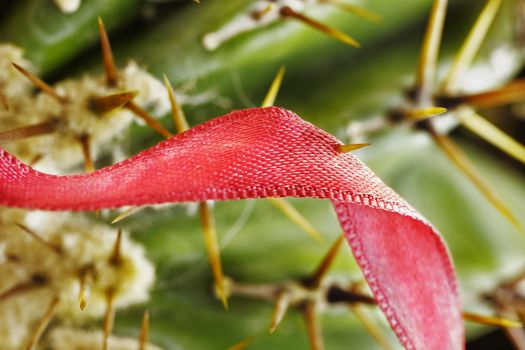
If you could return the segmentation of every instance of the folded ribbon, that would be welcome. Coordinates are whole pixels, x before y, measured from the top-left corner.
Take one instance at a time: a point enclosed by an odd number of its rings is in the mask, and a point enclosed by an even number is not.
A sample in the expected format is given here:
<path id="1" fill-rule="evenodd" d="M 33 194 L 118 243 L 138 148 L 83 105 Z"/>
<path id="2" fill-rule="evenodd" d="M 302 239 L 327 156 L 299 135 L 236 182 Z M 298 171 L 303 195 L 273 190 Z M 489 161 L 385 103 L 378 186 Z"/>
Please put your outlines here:
<path id="1" fill-rule="evenodd" d="M 413 209 L 354 156 L 339 151 L 340 142 L 336 138 L 301 119 L 293 113 L 277 107 L 236 111 L 195 127 L 119 163 L 85 175 L 61 176 L 43 174 L 21 163 L 10 154 L 0 149 L 0 205 L 34 209 L 63 210 L 93 210 L 123 206 L 173 202 L 274 197 L 310 197 L 330 199 L 356 259 L 378 303 L 405 349 L 455 350 L 464 348 L 464 332 L 455 274 L 447 249 L 438 233 Z"/>

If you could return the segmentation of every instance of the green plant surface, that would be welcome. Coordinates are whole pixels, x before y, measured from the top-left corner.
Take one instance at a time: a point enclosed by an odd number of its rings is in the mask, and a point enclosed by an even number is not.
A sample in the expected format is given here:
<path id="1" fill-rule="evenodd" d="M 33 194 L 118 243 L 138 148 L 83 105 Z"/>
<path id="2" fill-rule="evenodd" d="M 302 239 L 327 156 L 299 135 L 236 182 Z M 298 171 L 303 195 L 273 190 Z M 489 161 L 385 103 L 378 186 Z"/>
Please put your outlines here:
<path id="1" fill-rule="evenodd" d="M 419 56 L 425 22 L 421 21 L 408 28 L 404 28 L 399 32 L 384 36 L 381 41 L 369 50 L 365 48 L 357 55 L 340 64 L 328 66 L 322 70 L 313 70 L 308 73 L 290 74 L 284 82 L 278 103 L 296 112 L 304 118 L 330 132 L 335 134 L 344 140 L 346 137 L 344 129 L 350 121 L 367 119 L 373 116 L 384 115 L 390 109 L 402 106 L 413 83 Z M 504 47 L 514 59 L 512 69 L 492 72 L 493 89 L 514 77 L 522 67 L 524 55 L 515 42 L 515 34 L 509 19 L 513 14 L 513 1 L 508 1 L 499 14 L 474 62 L 474 68 L 478 65 L 485 65 L 495 49 Z M 452 7 L 447 15 L 443 42 L 440 54 L 437 86 L 446 73 L 451 61 L 465 38 L 480 9 L 470 3 L 465 3 L 457 8 Z M 314 90 L 304 81 L 315 82 Z"/>
<path id="2" fill-rule="evenodd" d="M 96 0 L 84 1 L 79 10 L 71 14 L 63 14 L 51 1 L 29 0 L 23 0 L 16 3 L 0 25 L 0 41 L 11 42 L 24 48 L 27 58 L 31 60 L 43 75 L 55 71 L 75 57 L 83 50 L 97 42 L 98 34 L 96 23 L 99 16 L 110 19 L 107 24 L 109 30 L 116 28 L 124 23 L 128 22 L 137 14 L 141 4 L 142 0 Z"/>
<path id="3" fill-rule="evenodd" d="M 132 57 L 159 77 L 165 73 L 179 89 L 197 93 L 212 90 L 231 101 L 227 106 L 211 103 L 186 109 L 192 125 L 233 109 L 258 105 L 278 67 L 286 64 L 287 74 L 277 102 L 345 141 L 348 122 L 385 114 L 390 108 L 400 106 L 413 79 L 430 0 L 397 2 L 382 0 L 370 0 L 365 5 L 385 17 L 381 24 L 372 24 L 348 14 L 326 9 L 308 12 L 362 41 L 363 49 L 351 48 L 290 20 L 239 36 L 214 52 L 207 52 L 200 43 L 203 34 L 218 27 L 246 8 L 248 0 L 204 1 L 201 5 L 189 4 L 182 9 L 168 10 L 143 28 L 132 29 L 113 43 L 116 58 L 122 63 Z M 158 280 L 148 306 L 152 317 L 151 340 L 167 349 L 225 349 L 246 337 L 255 336 L 250 349 L 304 349 L 308 346 L 304 325 L 297 311 L 291 311 L 273 336 L 267 333 L 273 306 L 264 301 L 233 297 L 227 312 L 215 298 L 198 217 L 187 215 L 183 206 L 163 210 L 147 209 L 119 224 L 134 232 L 134 237 L 143 243 L 158 272 Z M 519 271 L 525 265 L 523 237 L 498 214 L 432 142 L 428 135 L 407 126 L 394 126 L 370 138 L 373 145 L 355 153 L 373 170 L 438 228 L 448 244 L 458 270 L 466 310 L 490 312 L 481 301 L 481 294 L 490 291 L 498 281 Z M 320 244 L 310 239 L 265 200 L 215 203 L 215 212 L 225 273 L 240 282 L 268 283 L 307 276 L 321 259 L 340 231 L 330 202 L 317 200 L 292 200 L 293 204 L 322 232 L 327 242 Z M 50 2 L 26 1 L 14 7 L 0 26 L 0 39 L 19 43 L 43 73 L 78 74 L 80 70 L 101 71 L 99 52 L 87 51 L 97 41 L 96 18 L 101 15 L 110 30 L 121 26 L 138 13 L 142 3 L 137 0 L 93 1 L 73 15 L 61 15 Z M 453 134 L 482 173 L 521 220 L 525 204 L 523 169 L 474 143 L 461 131 Z M 339 307 L 322 314 L 322 326 L 327 349 L 380 349 L 347 308 Z M 451 4 L 441 59 L 441 69 L 448 65 L 481 6 L 479 2 L 466 0 Z M 508 1 L 477 60 L 479 65 L 502 43 L 514 44 L 509 18 L 513 3 Z M 118 312 L 115 333 L 136 337 L 144 307 Z M 349 281 L 363 279 L 348 249 L 344 247 L 330 274 Z M 144 127 L 136 127 L 129 138 L 127 146 L 135 152 L 162 139 Z M 499 79 L 508 80 L 516 74 L 516 68 Z M 398 342 L 388 330 L 393 345 Z M 19 23 L 29 23 L 27 28 L 20 27 Z"/>
<path id="4" fill-rule="evenodd" d="M 157 264 L 159 279 L 149 307 L 152 317 L 152 338 L 168 349 L 186 348 L 193 349 L 226 348 L 245 338 L 256 335 L 251 349 L 283 348 L 292 349 L 304 349 L 307 345 L 305 327 L 297 312 L 291 311 L 274 335 L 268 335 L 268 329 L 273 306 L 263 301 L 234 297 L 230 300 L 230 308 L 227 312 L 212 295 L 211 277 L 203 247 L 202 234 L 196 217 L 188 217 L 182 208 L 175 208 L 168 211 L 149 210 L 131 218 L 127 226 L 135 232 L 134 237 L 144 243 L 151 257 Z M 219 234 L 222 238 L 222 255 L 225 273 L 238 281 L 249 283 L 268 283 L 305 277 L 312 272 L 339 233 L 338 225 L 330 203 L 322 200 L 293 200 L 294 205 L 320 229 L 327 241 L 322 244 L 314 241 L 292 224 L 265 200 L 250 201 L 216 202 L 215 211 Z M 368 334 L 364 332 L 347 308 L 339 306 L 323 315 L 322 324 L 328 348 L 344 348 L 346 344 L 371 349 L 380 348 Z M 332 274 L 346 281 L 358 281 L 362 278 L 348 248 L 344 247 L 332 270 Z M 117 332 L 132 334 L 140 321 L 142 309 L 118 314 Z M 233 238 L 228 231 L 237 226 L 236 221 L 248 214 L 247 220 Z"/>

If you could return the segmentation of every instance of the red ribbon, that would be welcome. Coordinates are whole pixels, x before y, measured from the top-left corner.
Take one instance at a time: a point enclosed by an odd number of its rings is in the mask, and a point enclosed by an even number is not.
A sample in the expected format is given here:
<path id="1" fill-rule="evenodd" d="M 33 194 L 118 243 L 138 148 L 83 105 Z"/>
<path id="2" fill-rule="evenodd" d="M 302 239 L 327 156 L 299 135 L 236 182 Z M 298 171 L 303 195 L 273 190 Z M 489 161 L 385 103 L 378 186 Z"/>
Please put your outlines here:
<path id="1" fill-rule="evenodd" d="M 0 149 L 0 205 L 33 209 L 64 210 L 93 210 L 131 205 L 143 205 L 155 203 L 271 197 L 310 197 L 330 199 L 335 207 L 341 226 L 370 287 L 378 303 L 405 349 L 455 350 L 464 348 L 464 331 L 454 269 L 446 247 L 438 233 L 413 209 L 354 156 L 339 151 L 340 142 L 329 134 L 304 121 L 291 112 L 275 107 L 236 111 L 195 127 L 119 163 L 85 175 L 57 176 L 41 173 L 21 163 L 9 153 Z"/>

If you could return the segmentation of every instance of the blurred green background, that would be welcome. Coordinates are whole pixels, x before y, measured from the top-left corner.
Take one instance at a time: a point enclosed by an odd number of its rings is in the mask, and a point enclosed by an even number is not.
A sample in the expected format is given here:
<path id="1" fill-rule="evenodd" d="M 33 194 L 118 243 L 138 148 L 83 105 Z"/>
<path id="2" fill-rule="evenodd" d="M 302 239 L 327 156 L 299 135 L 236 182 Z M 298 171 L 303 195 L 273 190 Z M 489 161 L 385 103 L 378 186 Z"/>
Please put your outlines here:
<path id="1" fill-rule="evenodd" d="M 363 44 L 360 49 L 347 46 L 290 19 L 237 36 L 212 53 L 204 49 L 200 41 L 204 34 L 218 29 L 237 15 L 245 13 L 251 2 L 246 0 L 202 0 L 200 5 L 188 1 L 84 0 L 79 10 L 72 14 L 62 14 L 50 0 L 20 0 L 16 2 L 0 1 L 0 41 L 14 43 L 24 48 L 27 56 L 48 82 L 102 71 L 96 17 L 102 16 L 108 30 L 117 61 L 121 64 L 133 59 L 159 78 L 165 73 L 177 89 L 188 94 L 211 93 L 215 97 L 204 103 L 183 107 L 193 125 L 235 109 L 259 105 L 279 66 L 286 65 L 286 75 L 276 104 L 291 109 L 307 120 L 347 141 L 349 124 L 380 118 L 404 103 L 412 86 L 425 26 L 432 2 L 428 0 L 371 0 L 358 3 L 382 16 L 381 23 L 372 23 L 327 5 L 315 5 L 306 10 L 307 14 L 358 39 Z M 486 314 L 496 311 L 482 297 L 493 292 L 499 282 L 518 274 L 525 266 L 525 237 L 514 229 L 440 151 L 425 132 L 409 125 L 390 125 L 377 133 L 363 136 L 372 145 L 355 153 L 439 229 L 449 246 L 459 273 L 465 309 Z M 122 222 L 144 246 L 157 267 L 158 279 L 149 304 L 152 342 L 166 349 L 224 349 L 249 336 L 256 336 L 248 349 L 304 349 L 309 346 L 300 313 L 291 311 L 273 336 L 267 333 L 273 305 L 261 301 L 232 297 L 230 311 L 225 311 L 214 297 L 198 217 L 187 216 L 185 207 L 176 206 L 165 210 L 148 209 Z M 303 277 L 312 271 L 340 231 L 329 202 L 313 200 L 291 200 L 327 239 L 323 245 L 311 240 L 265 200 L 215 203 L 215 214 L 219 232 L 225 273 L 238 281 L 260 283 Z M 450 133 L 494 189 L 525 226 L 525 167 L 459 126 Z M 486 86 L 495 87 L 520 76 L 523 52 L 516 27 L 523 1 L 505 0 L 472 69 L 484 70 Z M 374 349 L 380 347 L 356 320 L 349 308 L 338 306 L 323 313 L 322 326 L 327 349 Z M 485 2 L 478 0 L 452 1 L 448 10 L 438 74 L 440 80 Z M 525 120 L 515 106 L 483 111 L 521 142 L 525 141 Z M 118 313 L 115 333 L 134 337 L 139 333 L 142 306 Z M 345 246 L 330 274 L 349 281 L 362 279 L 349 250 Z M 126 140 L 128 151 L 136 152 L 159 141 L 160 137 L 145 127 L 135 127 Z M 495 329 L 469 326 L 469 339 L 474 339 Z M 513 65 L 499 69 L 494 53 L 512 58 Z M 479 342 L 472 349 L 482 349 L 489 343 Z M 508 345 L 503 338 L 496 348 L 501 349 Z M 163 121 L 172 128 L 167 116 Z"/>

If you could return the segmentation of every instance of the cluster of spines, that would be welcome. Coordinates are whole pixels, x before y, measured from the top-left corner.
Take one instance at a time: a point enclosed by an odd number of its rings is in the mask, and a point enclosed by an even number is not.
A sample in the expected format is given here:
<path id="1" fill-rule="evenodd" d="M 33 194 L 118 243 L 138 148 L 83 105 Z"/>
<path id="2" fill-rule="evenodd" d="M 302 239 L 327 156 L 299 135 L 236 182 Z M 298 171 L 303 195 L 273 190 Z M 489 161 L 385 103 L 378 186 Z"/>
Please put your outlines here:
<path id="1" fill-rule="evenodd" d="M 459 121 L 468 128 L 514 157 L 523 162 L 525 152 L 523 147 L 480 117 L 470 107 L 466 113 L 456 106 L 483 107 L 507 103 L 521 99 L 524 90 L 518 80 L 495 91 L 475 94 L 463 95 L 457 93 L 457 79 L 469 65 L 500 4 L 501 0 L 489 0 L 456 60 L 441 93 L 436 94 L 432 85 L 446 7 L 446 1 L 436 0 L 432 12 L 421 55 L 417 76 L 415 99 L 412 106 L 401 111 L 406 119 L 423 124 L 435 141 L 451 159 L 477 186 L 504 216 L 521 229 L 520 223 L 506 206 L 480 178 L 461 151 L 449 137 L 436 131 L 430 118 L 446 112 L 446 108 L 434 106 L 434 102 L 441 102 L 460 115 Z M 209 206 L 205 203 L 200 203 L 200 211 L 209 257 L 214 274 L 217 294 L 226 306 L 228 293 L 220 262 L 217 239 Z M 348 44 L 359 46 L 353 39 L 321 24 L 287 6 L 283 6 L 279 10 L 280 16 L 298 19 Z M 307 300 L 296 303 L 301 305 L 306 320 L 310 340 L 314 349 L 321 349 L 320 331 L 314 316 L 316 307 Z M 302 217 L 296 218 L 298 213 L 285 201 L 272 199 L 272 201 L 307 232 L 311 233 L 316 239 L 320 238 L 316 230 Z M 181 132 L 189 128 L 166 77 L 166 85 L 169 95 L 177 131 Z M 342 239 L 338 239 L 336 243 L 321 265 L 311 283 L 305 284 L 307 288 L 318 287 L 332 261 Z M 285 293 L 278 293 L 271 329 L 273 331 L 282 319 L 290 304 L 290 296 Z M 169 137 L 173 134 L 152 120 L 131 102 L 127 101 L 127 107 L 146 120 L 149 125 L 163 136 Z M 502 326 L 516 326 L 516 324 L 502 319 L 494 319 L 466 313 L 464 318 Z M 111 83 L 112 72 L 116 72 L 106 36 L 105 61 L 106 75 Z M 262 106 L 273 104 L 283 72 L 281 69 Z M 341 146 L 341 151 L 346 152 L 360 148 L 368 144 L 350 144 Z M 266 16 L 273 8 L 273 2 L 270 3 L 257 14 L 261 17 Z M 324 0 L 323 3 L 332 3 L 348 9 L 352 6 L 336 0 Z M 382 336 L 377 335 L 377 330 L 372 332 L 385 348 L 389 347 Z M 369 330 L 375 329 L 369 322 L 364 322 Z M 117 221 L 132 213 L 130 211 L 119 217 Z M 85 150 L 89 148 L 84 140 L 83 146 Z M 88 152 L 84 151 L 84 155 L 89 159 Z"/>

